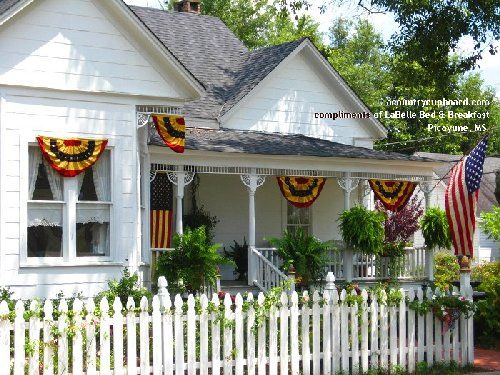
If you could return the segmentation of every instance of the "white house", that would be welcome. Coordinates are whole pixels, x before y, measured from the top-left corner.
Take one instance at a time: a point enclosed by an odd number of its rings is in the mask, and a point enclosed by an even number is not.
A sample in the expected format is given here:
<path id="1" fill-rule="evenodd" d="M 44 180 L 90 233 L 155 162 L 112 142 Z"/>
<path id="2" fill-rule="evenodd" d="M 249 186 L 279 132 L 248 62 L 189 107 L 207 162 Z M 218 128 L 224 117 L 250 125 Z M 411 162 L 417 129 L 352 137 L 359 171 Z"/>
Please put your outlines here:
<path id="1" fill-rule="evenodd" d="M 147 282 L 151 254 L 149 182 L 165 172 L 176 185 L 173 208 L 177 231 L 182 230 L 183 192 L 195 173 L 199 176 L 198 201 L 221 221 L 216 227 L 215 240 L 228 245 L 245 237 L 251 246 L 251 283 L 263 261 L 258 248 L 267 246 L 265 238 L 279 235 L 285 227 L 301 225 L 323 240 L 339 238 L 336 220 L 341 210 L 357 202 L 369 204 L 366 179 L 404 180 L 418 182 L 431 178 L 438 163 L 425 158 L 373 150 L 373 142 L 388 133 L 307 38 L 250 52 L 218 19 L 198 14 L 198 3 L 185 2 L 181 8 L 190 12 L 172 12 L 128 6 L 120 0 L 0 0 L 0 217 L 0 285 L 10 285 L 19 297 L 54 296 L 57 292 L 93 294 L 102 289 L 108 279 L 118 277 L 123 267 L 140 272 Z M 37 135 L 53 139 L 91 139 L 98 143 L 107 139 L 106 150 L 92 167 L 75 177 L 62 177 L 48 165 L 37 144 Z M 282 197 L 276 176 L 324 177 L 327 181 L 317 201 L 307 209 L 296 209 Z M 162 142 L 151 125 L 151 113 L 182 114 L 187 124 L 185 153 L 175 153 Z M 352 278 L 353 267 L 345 270 L 345 278 Z"/>

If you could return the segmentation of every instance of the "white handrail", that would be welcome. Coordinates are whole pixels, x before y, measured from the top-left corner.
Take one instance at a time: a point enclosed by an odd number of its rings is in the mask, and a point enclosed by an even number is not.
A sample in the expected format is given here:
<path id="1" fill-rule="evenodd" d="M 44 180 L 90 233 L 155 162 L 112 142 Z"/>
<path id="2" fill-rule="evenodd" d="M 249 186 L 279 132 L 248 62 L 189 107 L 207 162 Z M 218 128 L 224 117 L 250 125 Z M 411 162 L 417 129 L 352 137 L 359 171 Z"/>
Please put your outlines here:
<path id="1" fill-rule="evenodd" d="M 263 291 L 267 291 L 272 288 L 279 286 L 291 278 L 283 272 L 275 265 L 254 247 L 250 247 L 251 252 L 251 256 L 255 257 L 256 275 L 256 279 L 253 280 L 253 282 L 257 287 Z"/>

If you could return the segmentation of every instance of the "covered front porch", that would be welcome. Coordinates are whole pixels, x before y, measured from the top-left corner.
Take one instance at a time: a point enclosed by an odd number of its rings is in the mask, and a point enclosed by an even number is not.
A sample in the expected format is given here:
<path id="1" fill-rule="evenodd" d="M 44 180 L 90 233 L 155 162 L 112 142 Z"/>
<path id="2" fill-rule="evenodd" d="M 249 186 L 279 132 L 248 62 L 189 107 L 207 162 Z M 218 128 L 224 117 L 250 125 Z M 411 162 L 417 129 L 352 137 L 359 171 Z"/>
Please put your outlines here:
<path id="1" fill-rule="evenodd" d="M 341 145 L 343 154 L 339 156 L 328 155 L 314 156 L 293 155 L 290 151 L 284 155 L 255 154 L 250 152 L 213 151 L 213 147 L 227 147 L 227 137 L 233 137 L 235 132 L 197 129 L 190 134 L 190 139 L 199 140 L 198 147 L 183 154 L 174 154 L 150 141 L 150 179 L 154 179 L 157 174 L 166 173 L 174 185 L 174 200 L 175 232 L 183 233 L 183 216 L 191 210 L 193 194 L 195 194 L 197 203 L 218 220 L 214 233 L 214 242 L 220 243 L 227 249 L 235 242 L 242 244 L 245 240 L 248 245 L 248 285 L 255 285 L 263 291 L 278 285 L 290 277 L 282 268 L 282 262 L 275 249 L 271 248 L 268 239 L 275 237 L 280 237 L 285 229 L 301 228 L 323 241 L 329 241 L 331 247 L 328 252 L 328 271 L 332 271 L 338 280 L 362 282 L 371 282 L 387 278 L 389 274 L 389 260 L 355 252 L 343 246 L 338 227 L 338 218 L 342 211 L 359 204 L 373 209 L 374 199 L 367 179 L 401 180 L 417 182 L 429 203 L 433 163 L 420 158 L 397 154 L 391 154 L 353 146 Z M 288 203 L 282 195 L 277 182 L 278 176 L 324 177 L 326 181 L 323 190 L 315 202 L 309 208 L 297 208 Z M 432 278 L 432 256 L 423 249 L 407 247 L 405 256 L 401 258 L 396 272 L 398 280 L 419 283 Z M 247 132 L 238 132 L 238 142 L 249 145 L 254 134 Z M 149 260 L 153 263 L 156 256 L 167 249 L 161 248 L 146 249 Z M 221 268 L 222 280 L 233 280 L 232 268 Z M 269 135 L 267 142 L 275 145 L 275 150 L 281 146 L 277 141 L 288 137 Z M 325 141 L 300 136 L 303 147 L 305 142 L 318 143 L 321 147 Z M 208 143 L 205 136 L 212 137 L 209 151 L 200 142 Z M 231 147 L 236 148 L 236 142 L 232 139 Z"/>

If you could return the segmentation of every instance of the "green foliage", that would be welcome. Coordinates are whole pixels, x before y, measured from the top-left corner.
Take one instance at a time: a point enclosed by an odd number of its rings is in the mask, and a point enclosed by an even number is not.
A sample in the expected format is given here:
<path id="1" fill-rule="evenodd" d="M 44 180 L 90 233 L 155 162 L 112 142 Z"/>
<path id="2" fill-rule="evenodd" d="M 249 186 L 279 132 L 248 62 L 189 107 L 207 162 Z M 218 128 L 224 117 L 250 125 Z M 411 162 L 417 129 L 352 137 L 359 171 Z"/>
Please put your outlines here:
<path id="1" fill-rule="evenodd" d="M 202 227 L 205 227 L 206 235 L 209 243 L 213 243 L 214 233 L 215 227 L 219 221 L 216 216 L 211 216 L 209 212 L 207 212 L 203 205 L 199 207 L 197 205 L 190 214 L 184 215 L 183 220 L 184 228 L 187 229 L 188 228 L 193 229 Z"/>
<path id="2" fill-rule="evenodd" d="M 279 5 L 280 0 L 270 2 L 263 0 L 250 1 L 246 0 L 202 0 L 202 13 L 220 18 L 235 35 L 250 49 L 274 45 L 298 39 L 302 37 L 308 37 L 314 41 L 318 46 L 321 45 L 321 34 L 318 30 L 319 26 L 311 17 L 305 14 L 292 19 L 290 12 Z"/>
<path id="3" fill-rule="evenodd" d="M 410 301 L 408 305 L 410 309 L 415 310 L 420 316 L 431 312 L 438 318 L 444 321 L 451 315 L 451 311 L 455 310 L 462 314 L 467 318 L 471 316 L 476 310 L 475 304 L 461 296 L 443 294 L 443 295 L 434 296 L 430 299 L 425 298 L 421 301 L 418 300 Z"/>
<path id="4" fill-rule="evenodd" d="M 496 241 L 500 241 L 500 206 L 494 206 L 491 211 L 482 212 L 480 215 L 482 221 L 481 226 L 485 232 L 488 236 L 490 238 Z"/>
<path id="5" fill-rule="evenodd" d="M 129 296 L 133 297 L 136 306 L 139 306 L 141 298 L 145 295 L 149 300 L 152 296 L 150 291 L 140 285 L 138 275 L 135 273 L 131 275 L 129 270 L 125 268 L 122 273 L 122 277 L 118 280 L 114 279 L 108 281 L 108 289 L 99 293 L 96 297 L 97 304 L 102 298 L 107 298 L 109 303 L 112 304 L 116 297 L 119 297 L 123 306 L 125 307 Z"/>
<path id="6" fill-rule="evenodd" d="M 6 301 L 8 305 L 9 309 L 9 310 L 13 310 L 15 306 L 15 301 L 12 297 L 14 293 L 10 289 L 10 287 L 6 286 L 8 287 L 0 287 L 0 302 L 2 301 Z"/>
<path id="7" fill-rule="evenodd" d="M 205 284 L 215 285 L 219 272 L 218 265 L 231 263 L 226 257 L 220 255 L 217 250 L 222 246 L 219 244 L 212 245 L 207 235 L 205 227 L 203 226 L 195 229 L 187 228 L 183 235 L 175 235 L 173 239 L 174 250 L 166 252 L 160 255 L 158 259 L 156 272 L 157 276 L 165 276 L 169 284 L 169 291 L 184 293 L 182 292 L 194 293 L 200 291 Z"/>
<path id="8" fill-rule="evenodd" d="M 453 282 L 459 280 L 459 273 L 460 267 L 458 263 L 457 258 L 453 253 L 446 251 L 440 251 L 435 254 L 434 259 L 434 285 L 443 291 L 451 290 Z"/>
<path id="9" fill-rule="evenodd" d="M 451 240 L 447 218 L 445 211 L 436 207 L 435 208 L 431 208 L 426 211 L 420 223 L 423 235 L 427 249 L 432 250 L 436 248 L 449 249 L 451 248 Z"/>
<path id="10" fill-rule="evenodd" d="M 247 280 L 248 264 L 248 245 L 244 237 L 243 244 L 239 244 L 238 242 L 234 241 L 234 245 L 230 247 L 231 251 L 224 250 L 225 256 L 233 261 L 235 265 L 235 269 L 234 272 L 238 280 Z"/>
<path id="11" fill-rule="evenodd" d="M 385 219 L 382 213 L 376 211 L 371 211 L 361 206 L 357 206 L 343 212 L 340 216 L 340 228 L 343 240 L 347 246 L 351 246 L 360 251 L 370 254 L 380 254 L 383 252 L 384 230 L 383 224 Z"/>
<path id="12" fill-rule="evenodd" d="M 480 342 L 483 344 L 500 348 L 500 262 L 496 262 L 487 263 L 474 267 L 472 273 L 472 278 L 480 282 L 477 289 L 486 293 L 486 298 L 477 302 L 477 312 L 474 318 L 475 320 L 476 333 Z"/>
<path id="13" fill-rule="evenodd" d="M 284 261 L 284 266 L 285 273 L 292 264 L 295 269 L 296 275 L 298 282 L 307 285 L 316 284 L 324 278 L 325 274 L 327 244 L 323 243 L 315 237 L 309 235 L 300 227 L 295 230 L 285 230 L 281 239 L 275 238 L 269 239 L 269 242 L 278 249 L 278 253 Z"/>

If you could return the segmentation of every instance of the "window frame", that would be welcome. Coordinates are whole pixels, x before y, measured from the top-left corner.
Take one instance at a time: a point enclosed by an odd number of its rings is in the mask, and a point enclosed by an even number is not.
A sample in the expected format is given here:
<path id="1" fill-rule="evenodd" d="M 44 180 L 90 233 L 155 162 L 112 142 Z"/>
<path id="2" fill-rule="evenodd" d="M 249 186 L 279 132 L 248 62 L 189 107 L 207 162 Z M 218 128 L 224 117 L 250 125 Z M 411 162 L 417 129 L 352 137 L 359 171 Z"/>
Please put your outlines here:
<path id="1" fill-rule="evenodd" d="M 283 232 L 292 226 L 295 227 L 304 227 L 307 225 L 300 224 L 289 224 L 288 221 L 289 217 L 288 216 L 288 205 L 292 205 L 286 199 L 282 199 L 282 203 L 281 207 L 282 211 L 282 230 Z M 313 221 L 313 207 L 312 205 L 308 207 L 307 207 L 309 211 L 309 223 L 307 226 L 309 227 L 309 235 L 314 235 L 313 230 L 314 230 Z"/>
<path id="2" fill-rule="evenodd" d="M 109 234 L 109 256 L 100 256 L 78 257 L 76 253 L 76 220 L 78 199 L 77 182 L 76 177 L 63 177 L 63 201 L 53 201 L 31 200 L 29 196 L 28 182 L 29 178 L 29 147 L 38 147 L 35 136 L 25 136 L 20 145 L 20 246 L 20 267 L 57 266 L 67 267 L 72 266 L 99 265 L 116 265 L 115 238 L 117 219 L 118 196 L 115 182 L 117 178 L 116 174 L 118 169 L 116 165 L 119 159 L 115 139 L 109 139 L 106 149 L 110 154 L 110 202 L 94 201 L 90 203 L 109 205 L 110 213 Z M 42 204 L 46 203 L 62 203 L 63 216 L 62 257 L 28 257 L 27 239 L 28 235 L 28 203 Z M 80 135 L 70 134 L 57 135 L 69 138 L 79 137 Z M 88 138 L 87 134 L 81 137 Z"/>

